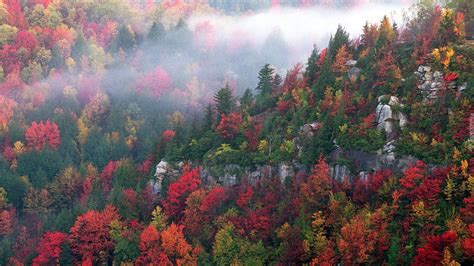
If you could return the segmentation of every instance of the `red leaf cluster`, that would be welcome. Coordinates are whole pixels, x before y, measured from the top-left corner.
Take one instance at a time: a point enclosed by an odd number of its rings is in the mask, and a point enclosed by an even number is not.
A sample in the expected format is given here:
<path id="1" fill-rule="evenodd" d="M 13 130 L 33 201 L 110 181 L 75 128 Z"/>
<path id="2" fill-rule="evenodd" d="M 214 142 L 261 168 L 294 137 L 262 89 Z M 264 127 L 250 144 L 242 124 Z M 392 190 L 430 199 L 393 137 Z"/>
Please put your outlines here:
<path id="1" fill-rule="evenodd" d="M 443 79 L 445 80 L 443 81 L 450 82 L 454 81 L 458 78 L 458 74 L 454 72 L 449 72 L 451 73 L 446 74 Z"/>
<path id="2" fill-rule="evenodd" d="M 263 127 L 263 124 L 259 123 L 257 124 L 252 124 L 247 128 L 245 130 L 244 134 L 246 137 L 248 141 L 248 146 L 250 150 L 255 150 L 257 147 L 259 143 L 259 135 Z"/>
<path id="3" fill-rule="evenodd" d="M 400 179 L 400 181 L 402 196 L 408 197 L 412 202 L 416 202 L 421 200 L 430 205 L 436 204 L 438 195 L 441 191 L 442 180 L 438 179 L 434 179 L 427 175 L 427 171 L 426 166 L 422 161 L 418 161 L 415 166 L 408 169 L 404 172 L 404 177 Z"/>
<path id="4" fill-rule="evenodd" d="M 171 82 L 171 77 L 167 71 L 161 66 L 157 66 L 154 70 L 144 75 L 142 78 L 137 81 L 136 86 L 137 92 L 141 92 L 145 90 L 149 90 L 152 94 L 158 98 L 167 90 L 171 88 L 172 80 Z"/>
<path id="5" fill-rule="evenodd" d="M 417 249 L 417 254 L 412 265 L 418 266 L 419 265 L 439 265 L 443 257 L 443 252 L 446 247 L 451 247 L 457 239 L 457 234 L 453 231 L 448 231 L 443 234 L 439 236 L 430 236 L 428 237 L 425 245 Z"/>
<path id="6" fill-rule="evenodd" d="M 107 205 L 102 212 L 91 210 L 80 216 L 76 220 L 70 231 L 69 240 L 72 252 L 77 255 L 83 260 L 89 259 L 92 260 L 96 259 L 101 253 L 107 254 L 113 250 L 115 244 L 114 243 L 110 236 L 110 226 L 111 222 L 120 218 L 115 208 L 111 205 Z"/>
<path id="7" fill-rule="evenodd" d="M 110 192 L 110 191 L 112 187 L 112 183 L 113 175 L 119 166 L 119 162 L 117 161 L 109 161 L 107 165 L 105 166 L 100 175 L 100 178 L 104 192 L 106 193 Z"/>
<path id="8" fill-rule="evenodd" d="M 33 259 L 33 265 L 56 265 L 59 263 L 59 259 L 61 251 L 61 246 L 67 238 L 66 234 L 59 232 L 46 232 L 43 236 L 36 250 L 39 255 Z"/>
<path id="9" fill-rule="evenodd" d="M 233 112 L 227 115 L 223 114 L 221 114 L 221 119 L 216 129 L 223 139 L 227 141 L 230 141 L 234 139 L 239 131 L 240 128 L 243 121 L 241 115 L 238 113 Z"/>
<path id="10" fill-rule="evenodd" d="M 9 209 L 11 210 L 6 209 L 1 211 L 0 212 L 0 236 L 3 236 L 9 234 L 13 231 L 13 220 L 15 216 L 15 209 Z"/>
<path id="11" fill-rule="evenodd" d="M 183 215 L 186 205 L 185 203 L 187 198 L 193 191 L 197 190 L 201 183 L 199 169 L 194 169 L 190 171 L 185 173 L 175 182 L 170 185 L 167 192 L 167 196 L 163 203 L 165 213 L 170 217 L 176 217 L 178 221 Z"/>
<path id="12" fill-rule="evenodd" d="M 464 252 L 464 253 L 472 262 L 474 259 L 474 224 L 470 224 L 468 227 L 468 237 L 462 241 L 462 248 Z"/>
<path id="13" fill-rule="evenodd" d="M 246 187 L 242 189 L 237 198 L 236 203 L 239 207 L 243 209 L 244 208 L 247 206 L 253 194 L 253 190 L 251 186 L 246 186 Z"/>
<path id="14" fill-rule="evenodd" d="M 32 149 L 39 150 L 43 149 L 46 145 L 50 148 L 54 149 L 58 148 L 61 142 L 59 129 L 56 123 L 48 121 L 45 122 L 41 121 L 40 123 L 34 122 L 26 130 L 25 134 L 27 146 Z"/>
<path id="15" fill-rule="evenodd" d="M 175 137 L 176 133 L 175 131 L 171 130 L 165 130 L 164 132 L 163 130 L 162 136 L 162 140 L 165 142 L 169 142 Z"/>

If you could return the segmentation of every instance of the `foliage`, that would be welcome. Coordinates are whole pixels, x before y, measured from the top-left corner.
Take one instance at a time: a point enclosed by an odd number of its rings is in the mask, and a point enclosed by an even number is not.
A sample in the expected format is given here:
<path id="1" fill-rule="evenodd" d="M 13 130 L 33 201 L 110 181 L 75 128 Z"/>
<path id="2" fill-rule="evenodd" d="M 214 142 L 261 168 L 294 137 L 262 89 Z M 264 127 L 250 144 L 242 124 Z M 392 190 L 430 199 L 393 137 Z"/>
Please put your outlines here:
<path id="1" fill-rule="evenodd" d="M 474 54 L 471 41 L 473 12 L 471 1 L 459 0 L 436 6 L 434 1 L 422 1 L 409 10 L 401 26 L 384 16 L 379 23 L 363 25 L 360 37 L 350 38 L 348 32 L 340 25 L 322 50 L 315 46 L 305 64 L 288 68 L 295 48 L 287 43 L 292 36 L 276 30 L 264 39 L 236 30 L 223 37 L 220 24 L 214 21 L 215 14 L 251 14 L 270 5 L 264 1 L 91 1 L 9 0 L 0 2 L 0 265 L 396 265 L 472 265 L 474 258 L 474 173 L 473 144 L 470 129 L 473 110 Z M 321 1 L 302 1 L 272 1 L 273 8 L 288 5 L 302 9 Z M 361 1 L 324 1 L 328 5 L 349 8 Z M 384 122 L 375 112 L 379 105 L 389 105 Z M 270 12 L 278 16 L 286 9 Z"/>

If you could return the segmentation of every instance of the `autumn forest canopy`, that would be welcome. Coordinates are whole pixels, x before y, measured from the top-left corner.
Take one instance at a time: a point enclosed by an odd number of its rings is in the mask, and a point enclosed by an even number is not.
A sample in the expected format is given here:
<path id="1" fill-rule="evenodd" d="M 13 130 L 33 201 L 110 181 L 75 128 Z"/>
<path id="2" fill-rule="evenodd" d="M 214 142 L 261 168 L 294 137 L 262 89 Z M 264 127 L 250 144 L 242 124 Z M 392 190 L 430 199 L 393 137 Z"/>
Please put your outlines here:
<path id="1" fill-rule="evenodd" d="M 103 0 L 0 0 L 0 265 L 468 265 L 474 264 L 474 2 L 470 0 L 437 1 L 307 0 Z"/>

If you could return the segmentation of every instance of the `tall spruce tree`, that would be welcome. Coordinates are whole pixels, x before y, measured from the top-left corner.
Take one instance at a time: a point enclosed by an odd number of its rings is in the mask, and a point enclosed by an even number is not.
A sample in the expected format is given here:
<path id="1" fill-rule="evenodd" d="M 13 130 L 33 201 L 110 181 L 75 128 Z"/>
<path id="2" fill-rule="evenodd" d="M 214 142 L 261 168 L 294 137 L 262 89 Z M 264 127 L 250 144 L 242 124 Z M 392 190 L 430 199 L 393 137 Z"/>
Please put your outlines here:
<path id="1" fill-rule="evenodd" d="M 308 59 L 306 69 L 304 75 L 305 79 L 307 80 L 307 84 L 309 84 L 309 86 L 313 85 L 316 79 L 316 74 L 318 73 L 319 69 L 318 63 L 320 55 L 319 49 L 315 44 L 312 51 L 312 52 L 309 58 Z"/>
<path id="2" fill-rule="evenodd" d="M 271 68 L 269 64 L 265 64 L 261 70 L 259 72 L 259 81 L 257 86 L 256 89 L 261 95 L 268 95 L 272 93 L 274 70 L 275 69 Z"/>
<path id="3" fill-rule="evenodd" d="M 80 60 L 83 54 L 87 52 L 87 47 L 86 40 L 82 31 L 83 30 L 78 30 L 76 40 L 72 48 L 71 53 L 72 57 L 76 62 L 80 62 Z"/>
<path id="4" fill-rule="evenodd" d="M 269 64 L 265 64 L 259 72 L 259 81 L 255 90 L 259 93 L 256 96 L 256 111 L 258 112 L 268 108 L 275 104 L 276 101 L 274 101 L 273 96 L 274 80 L 275 82 L 274 75 L 275 70 L 271 68 Z"/>
<path id="5" fill-rule="evenodd" d="M 235 106 L 235 103 L 232 91 L 231 90 L 228 85 L 227 83 L 225 86 L 218 91 L 214 97 L 214 100 L 216 104 L 216 110 L 219 118 L 221 114 L 227 114 L 233 111 Z"/>
<path id="6" fill-rule="evenodd" d="M 213 108 L 211 104 L 209 104 L 205 109 L 205 113 L 204 117 L 203 126 L 202 130 L 205 131 L 212 130 L 214 123 L 214 112 Z"/>
<path id="7" fill-rule="evenodd" d="M 329 43 L 329 50 L 331 58 L 334 58 L 338 50 L 344 45 L 350 46 L 349 45 L 349 35 L 341 25 L 340 26 L 339 24 L 336 32 L 334 36 L 331 36 Z"/>
<path id="8" fill-rule="evenodd" d="M 240 107 L 242 112 L 244 112 L 248 111 L 251 106 L 252 106 L 254 98 L 253 99 L 253 95 L 250 89 L 247 88 L 244 93 L 243 95 L 240 99 Z"/>
<path id="9" fill-rule="evenodd" d="M 165 29 L 162 23 L 160 22 L 153 22 L 153 23 L 147 36 L 147 39 L 150 41 L 155 41 L 162 37 L 164 35 L 165 31 Z"/>
<path id="10" fill-rule="evenodd" d="M 134 47 L 135 47 L 136 43 L 135 34 L 132 30 L 130 26 L 123 25 L 119 27 L 117 35 L 115 41 L 115 48 L 117 51 L 121 49 L 125 51 L 128 51 Z"/>
<path id="11" fill-rule="evenodd" d="M 333 85 L 335 81 L 335 76 L 332 67 L 331 59 L 329 55 L 326 55 L 323 62 L 319 73 L 319 77 L 315 83 L 312 87 L 313 92 L 315 93 L 317 101 L 318 100 L 322 100 L 324 96 L 324 93 L 327 87 Z"/>

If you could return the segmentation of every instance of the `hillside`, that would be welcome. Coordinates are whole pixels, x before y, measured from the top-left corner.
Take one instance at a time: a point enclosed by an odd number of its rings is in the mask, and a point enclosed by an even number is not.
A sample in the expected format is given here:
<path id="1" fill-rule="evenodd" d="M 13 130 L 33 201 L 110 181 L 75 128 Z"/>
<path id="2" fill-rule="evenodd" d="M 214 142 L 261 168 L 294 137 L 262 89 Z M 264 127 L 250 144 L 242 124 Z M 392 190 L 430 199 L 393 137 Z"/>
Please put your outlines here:
<path id="1" fill-rule="evenodd" d="M 323 34 L 336 20 L 358 22 L 345 16 L 384 12 L 397 2 L 359 1 L 126 1 L 0 0 L 0 265 L 442 265 L 472 265 L 474 261 L 474 44 L 474 6 L 470 0 L 448 1 L 444 7 L 428 0 L 410 7 L 403 18 L 387 14 L 359 26 L 357 33 L 340 24 L 329 36 Z M 300 16 L 315 22 L 303 30 L 283 27 Z M 296 63 L 309 45 L 313 47 L 304 62 Z M 338 17 L 318 17 L 327 12 Z"/>

